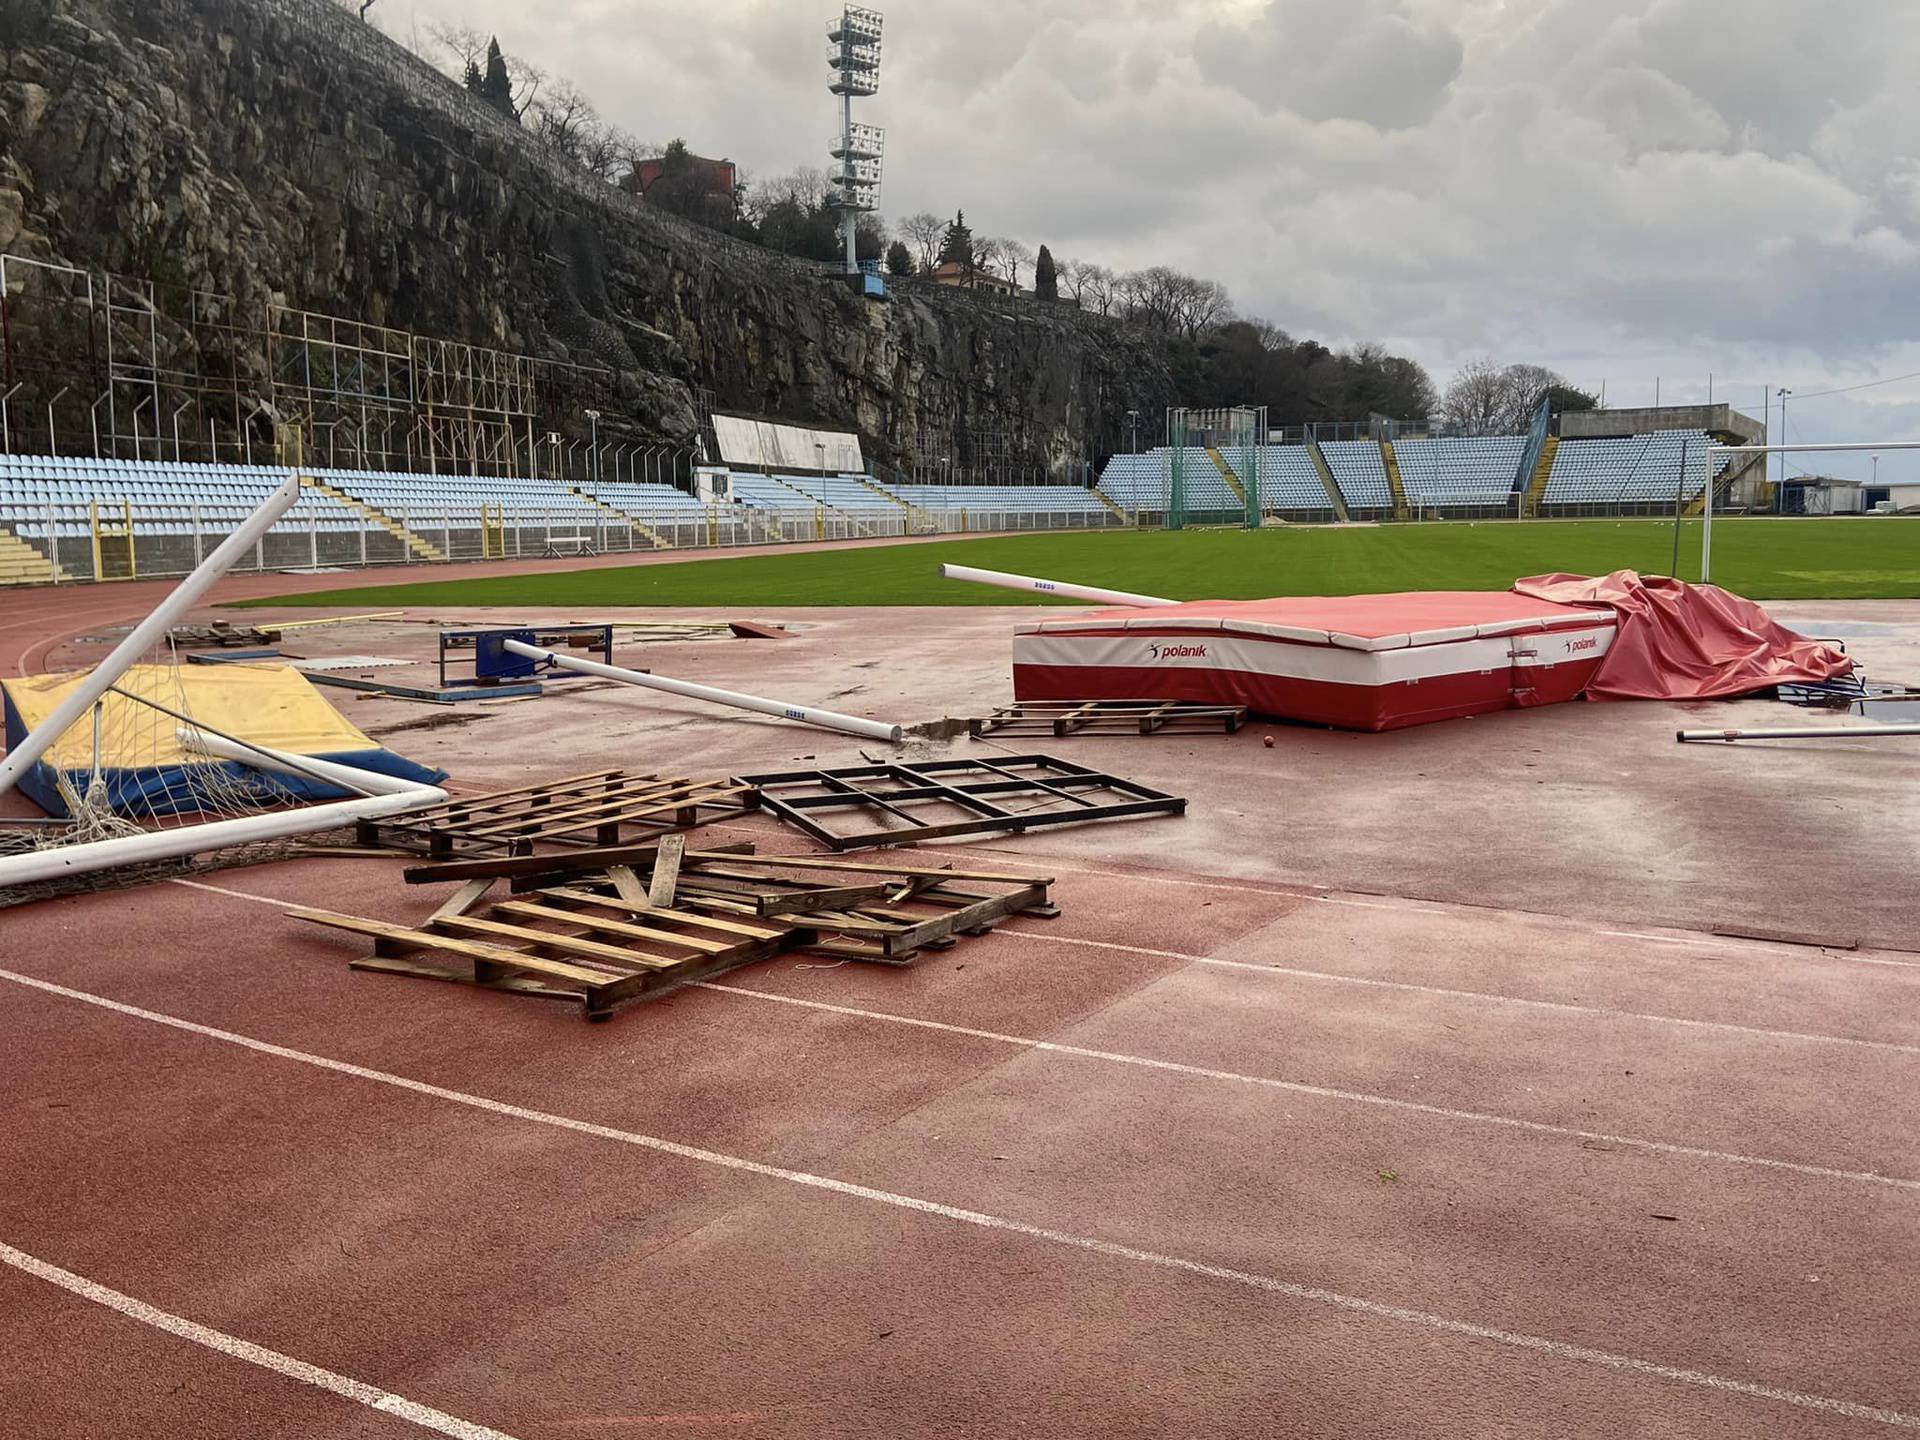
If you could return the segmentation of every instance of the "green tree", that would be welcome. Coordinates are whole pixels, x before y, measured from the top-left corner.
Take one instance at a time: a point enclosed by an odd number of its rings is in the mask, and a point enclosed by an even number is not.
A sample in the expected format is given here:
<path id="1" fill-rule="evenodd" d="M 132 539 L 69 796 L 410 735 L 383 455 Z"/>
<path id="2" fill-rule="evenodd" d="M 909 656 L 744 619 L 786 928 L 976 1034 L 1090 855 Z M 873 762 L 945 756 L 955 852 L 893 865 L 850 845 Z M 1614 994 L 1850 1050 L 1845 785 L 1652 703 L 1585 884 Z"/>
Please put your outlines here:
<path id="1" fill-rule="evenodd" d="M 1059 298 L 1057 266 L 1048 246 L 1041 244 L 1034 268 L 1034 292 L 1037 299 L 1053 302 Z"/>
<path id="2" fill-rule="evenodd" d="M 912 276 L 915 272 L 915 263 L 909 247 L 901 240 L 896 239 L 889 246 L 886 257 L 887 270 L 893 275 L 899 277 Z"/>
<path id="3" fill-rule="evenodd" d="M 952 263 L 969 272 L 976 268 L 977 259 L 972 230 L 965 224 L 963 211 L 957 211 L 955 220 L 947 226 L 936 261 L 937 266 Z"/>
<path id="4" fill-rule="evenodd" d="M 518 112 L 516 108 L 512 80 L 505 58 L 495 37 L 489 40 L 486 55 L 485 72 L 478 92 L 483 100 L 497 111 L 508 118 L 517 120 Z"/>

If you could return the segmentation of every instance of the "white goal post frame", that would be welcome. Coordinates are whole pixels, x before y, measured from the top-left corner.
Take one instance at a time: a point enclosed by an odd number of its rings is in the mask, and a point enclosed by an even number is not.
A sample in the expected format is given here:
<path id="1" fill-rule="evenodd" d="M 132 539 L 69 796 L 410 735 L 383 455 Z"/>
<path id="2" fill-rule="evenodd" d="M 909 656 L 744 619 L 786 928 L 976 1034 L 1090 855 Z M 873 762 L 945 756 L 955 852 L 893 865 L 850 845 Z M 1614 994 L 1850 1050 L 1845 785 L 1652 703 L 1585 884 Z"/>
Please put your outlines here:
<path id="1" fill-rule="evenodd" d="M 1717 456 L 1816 453 L 1874 453 L 1898 450 L 1920 450 L 1920 439 L 1879 442 L 1783 443 L 1772 444 L 1726 445 L 1710 442 L 1706 448 L 1707 466 L 1702 515 L 1703 525 L 1700 581 L 1704 584 L 1710 582 L 1715 460 Z"/>

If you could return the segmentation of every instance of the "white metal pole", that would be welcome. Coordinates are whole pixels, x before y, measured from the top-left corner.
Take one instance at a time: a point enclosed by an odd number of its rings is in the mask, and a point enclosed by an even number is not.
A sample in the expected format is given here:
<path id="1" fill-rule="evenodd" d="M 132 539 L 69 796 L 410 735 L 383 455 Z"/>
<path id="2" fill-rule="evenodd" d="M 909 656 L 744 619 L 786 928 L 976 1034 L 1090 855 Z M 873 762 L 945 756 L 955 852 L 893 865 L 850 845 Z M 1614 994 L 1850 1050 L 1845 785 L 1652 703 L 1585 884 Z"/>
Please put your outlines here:
<path id="1" fill-rule="evenodd" d="M 1721 448 L 1710 441 L 1706 450 L 1706 486 L 1703 499 L 1703 529 L 1700 584 L 1709 583 L 1711 576 L 1711 550 L 1714 492 L 1714 478 L 1715 458 Z"/>
<path id="2" fill-rule="evenodd" d="M 1012 573 L 943 563 L 940 570 L 943 577 L 1017 590 L 1056 595 L 1064 599 L 1074 599 L 1132 607 L 1163 607 L 1183 603 L 1176 600 L 1026 576 Z"/>
<path id="3" fill-rule="evenodd" d="M 1682 730 L 1675 732 L 1679 743 L 1731 742 L 1742 740 L 1842 738 L 1872 738 L 1882 736 L 1920 736 L 1920 723 L 1905 724 L 1717 730 Z"/>
<path id="4" fill-rule="evenodd" d="M 133 630 L 40 725 L 36 726 L 0 763 L 0 794 L 6 794 L 57 739 L 66 732 L 144 653 L 163 640 L 173 626 L 252 545 L 300 498 L 300 477 L 295 471 L 286 482 Z"/>
<path id="5" fill-rule="evenodd" d="M 366 796 L 438 792 L 437 788 L 422 782 L 239 741 L 196 726 L 184 725 L 177 732 L 182 749 L 292 775 L 319 778 Z"/>
<path id="6" fill-rule="evenodd" d="M 0 857 L 0 889 L 241 845 L 330 830 L 356 821 L 382 818 L 445 802 L 450 797 L 443 789 L 421 787 L 410 791 L 151 832 L 103 841 Z"/>
<path id="7" fill-rule="evenodd" d="M 506 651 L 527 658 L 548 661 L 561 668 L 707 702 L 725 705 L 871 739 L 899 743 L 903 732 L 900 726 L 678 680 L 568 656 L 508 639 L 503 646 Z"/>

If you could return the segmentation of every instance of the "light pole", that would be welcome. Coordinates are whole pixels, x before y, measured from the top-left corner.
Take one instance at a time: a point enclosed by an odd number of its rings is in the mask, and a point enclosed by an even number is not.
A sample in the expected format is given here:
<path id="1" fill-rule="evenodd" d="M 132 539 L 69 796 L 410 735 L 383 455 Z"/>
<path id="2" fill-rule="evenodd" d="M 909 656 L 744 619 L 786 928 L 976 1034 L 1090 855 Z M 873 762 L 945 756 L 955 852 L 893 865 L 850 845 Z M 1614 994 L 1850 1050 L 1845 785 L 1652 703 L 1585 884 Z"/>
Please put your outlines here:
<path id="1" fill-rule="evenodd" d="M 598 410 L 588 409 L 585 413 L 590 422 L 590 430 L 592 450 L 592 461 L 590 469 L 592 482 L 597 488 L 600 483 L 600 455 L 597 438 L 597 424 L 602 415 Z"/>
<path id="2" fill-rule="evenodd" d="M 1130 409 L 1127 413 L 1131 428 L 1131 453 L 1138 454 L 1138 411 Z"/>
<path id="3" fill-rule="evenodd" d="M 1780 470 L 1774 510 L 1776 514 L 1784 513 L 1784 498 L 1788 466 L 1787 455 L 1783 452 L 1780 457 Z M 1789 388 L 1780 387 L 1778 391 L 1781 420 L 1781 443 L 1788 443 L 1787 425 L 1787 399 L 1793 393 Z"/>

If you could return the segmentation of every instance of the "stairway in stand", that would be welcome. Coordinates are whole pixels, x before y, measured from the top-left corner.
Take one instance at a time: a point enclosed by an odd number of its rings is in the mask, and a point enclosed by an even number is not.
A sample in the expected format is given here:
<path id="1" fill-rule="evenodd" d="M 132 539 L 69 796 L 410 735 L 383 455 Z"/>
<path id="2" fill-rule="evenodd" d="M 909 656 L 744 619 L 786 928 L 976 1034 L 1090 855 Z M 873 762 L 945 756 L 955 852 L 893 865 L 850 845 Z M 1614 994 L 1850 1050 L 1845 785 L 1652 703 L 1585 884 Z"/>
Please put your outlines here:
<path id="1" fill-rule="evenodd" d="M 621 525 L 643 535 L 654 548 L 670 548 L 669 543 L 642 520 L 579 486 L 569 485 L 568 489 L 572 493 L 610 515 Z"/>
<path id="2" fill-rule="evenodd" d="M 62 569 L 58 571 L 48 558 L 4 526 L 0 526 L 0 586 L 48 583 L 72 578 Z"/>
<path id="3" fill-rule="evenodd" d="M 442 550 L 410 530 L 397 519 L 375 506 L 327 482 L 303 475 L 301 484 L 336 499 L 400 540 L 416 558 L 436 562 L 444 561 L 448 558 Z"/>

